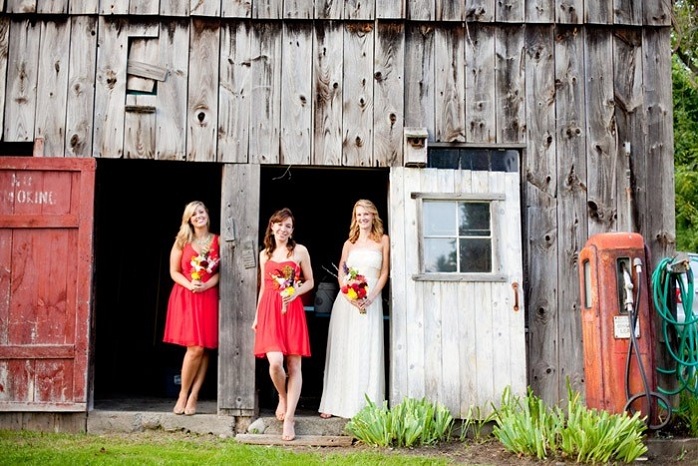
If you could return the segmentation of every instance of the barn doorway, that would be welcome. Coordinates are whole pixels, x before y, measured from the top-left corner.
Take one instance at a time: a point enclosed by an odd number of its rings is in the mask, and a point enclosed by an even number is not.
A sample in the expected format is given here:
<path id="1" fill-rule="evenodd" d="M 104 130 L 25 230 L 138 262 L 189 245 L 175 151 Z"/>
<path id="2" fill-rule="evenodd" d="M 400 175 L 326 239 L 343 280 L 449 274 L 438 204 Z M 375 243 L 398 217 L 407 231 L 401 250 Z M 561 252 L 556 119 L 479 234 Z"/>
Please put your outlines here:
<path id="1" fill-rule="evenodd" d="M 221 164 L 119 159 L 98 159 L 95 196 L 95 299 L 93 308 L 95 353 L 94 375 L 95 405 L 100 400 L 163 398 L 175 400 L 179 389 L 176 383 L 184 353 L 184 348 L 162 342 L 167 302 L 172 285 L 169 273 L 169 253 L 180 224 L 184 206 L 192 200 L 202 200 L 210 210 L 212 232 L 220 232 Z M 216 355 L 212 355 L 212 364 L 201 394 L 201 400 L 216 400 L 217 378 L 215 367 Z"/>
<path id="2" fill-rule="evenodd" d="M 260 175 L 260 210 L 259 243 L 261 247 L 268 220 L 273 212 L 283 207 L 290 207 L 296 219 L 294 238 L 308 248 L 312 263 L 316 294 L 320 284 L 324 282 L 336 283 L 336 278 L 330 273 L 335 271 L 333 264 L 338 265 L 343 244 L 347 237 L 354 203 L 359 199 L 366 198 L 375 203 L 388 234 L 388 210 L 389 169 L 312 168 L 263 166 Z M 303 385 L 298 408 L 317 411 L 322 391 L 329 312 L 315 312 L 315 296 L 305 296 L 306 314 L 310 335 L 312 357 L 303 360 Z M 261 410 L 275 410 L 278 399 L 268 375 L 268 364 L 265 359 L 258 359 L 256 368 Z M 383 291 L 385 323 L 386 386 L 388 382 L 389 327 L 388 283 Z"/>

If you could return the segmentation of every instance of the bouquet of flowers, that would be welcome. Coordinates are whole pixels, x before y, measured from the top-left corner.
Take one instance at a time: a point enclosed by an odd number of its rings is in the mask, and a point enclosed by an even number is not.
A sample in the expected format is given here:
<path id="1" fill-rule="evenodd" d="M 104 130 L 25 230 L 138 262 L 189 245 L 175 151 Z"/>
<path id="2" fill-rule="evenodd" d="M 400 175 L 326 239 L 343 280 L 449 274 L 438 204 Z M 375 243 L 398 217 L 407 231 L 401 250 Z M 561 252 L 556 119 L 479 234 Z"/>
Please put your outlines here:
<path id="1" fill-rule="evenodd" d="M 219 260 L 219 258 L 213 256 L 209 251 L 205 251 L 192 258 L 190 263 L 192 267 L 191 278 L 194 280 L 201 280 L 203 273 L 212 274 L 216 270 Z"/>
<path id="2" fill-rule="evenodd" d="M 368 284 L 364 275 L 360 274 L 356 268 L 350 267 L 343 263 L 344 274 L 344 283 L 341 288 L 341 292 L 353 301 L 365 300 L 368 293 Z M 361 307 L 360 313 L 365 314 L 366 310 Z"/>
<path id="3" fill-rule="evenodd" d="M 282 268 L 276 270 L 276 273 L 272 273 L 271 276 L 274 281 L 276 288 L 280 293 L 283 298 L 292 296 L 296 293 L 296 289 L 301 285 L 299 278 L 299 274 L 296 268 L 287 265 Z M 286 303 L 283 303 L 282 308 L 282 314 L 286 314 Z"/>

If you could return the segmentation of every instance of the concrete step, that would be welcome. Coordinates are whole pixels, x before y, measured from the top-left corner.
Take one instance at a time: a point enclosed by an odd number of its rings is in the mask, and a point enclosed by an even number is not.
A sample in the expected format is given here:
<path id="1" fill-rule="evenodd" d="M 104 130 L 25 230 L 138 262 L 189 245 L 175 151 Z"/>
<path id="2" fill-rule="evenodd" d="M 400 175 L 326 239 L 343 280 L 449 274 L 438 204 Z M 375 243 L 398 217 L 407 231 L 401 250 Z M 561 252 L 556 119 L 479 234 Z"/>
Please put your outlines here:
<path id="1" fill-rule="evenodd" d="M 95 409 L 89 412 L 87 418 L 87 432 L 95 434 L 140 432 L 150 429 L 162 429 L 166 431 L 183 431 L 198 434 L 210 434 L 222 437 L 233 437 L 237 433 L 240 441 L 247 443 L 268 444 L 283 444 L 289 442 L 281 440 L 282 422 L 276 419 L 273 412 L 262 412 L 258 419 L 242 421 L 231 416 L 218 416 L 216 401 L 199 401 L 196 415 L 175 415 L 172 411 L 174 404 L 173 400 L 152 399 L 154 400 L 135 399 L 133 400 L 102 400 L 95 403 Z M 336 417 L 322 419 L 316 411 L 298 409 L 296 416 L 296 439 L 293 444 L 322 445 L 342 445 L 351 444 L 352 439 L 344 430 L 346 423 L 350 420 Z"/>

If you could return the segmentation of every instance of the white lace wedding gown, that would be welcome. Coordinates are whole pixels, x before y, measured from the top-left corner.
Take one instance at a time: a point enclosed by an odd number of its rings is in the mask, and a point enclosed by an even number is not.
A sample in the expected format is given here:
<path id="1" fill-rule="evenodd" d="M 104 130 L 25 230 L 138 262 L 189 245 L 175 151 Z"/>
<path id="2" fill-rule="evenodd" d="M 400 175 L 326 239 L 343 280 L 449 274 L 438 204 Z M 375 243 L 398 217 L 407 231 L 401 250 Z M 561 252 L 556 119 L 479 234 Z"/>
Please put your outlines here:
<path id="1" fill-rule="evenodd" d="M 318 411 L 344 418 L 351 418 L 367 404 L 365 396 L 381 407 L 385 398 L 384 337 L 382 300 L 379 295 L 367 309 L 365 314 L 361 314 L 357 308 L 350 304 L 345 296 L 340 291 L 332 308 L 329 326 L 322 397 Z M 382 261 L 382 253 L 380 249 L 353 248 L 347 258 L 347 266 L 355 268 L 366 277 L 370 292 L 379 278 Z"/>

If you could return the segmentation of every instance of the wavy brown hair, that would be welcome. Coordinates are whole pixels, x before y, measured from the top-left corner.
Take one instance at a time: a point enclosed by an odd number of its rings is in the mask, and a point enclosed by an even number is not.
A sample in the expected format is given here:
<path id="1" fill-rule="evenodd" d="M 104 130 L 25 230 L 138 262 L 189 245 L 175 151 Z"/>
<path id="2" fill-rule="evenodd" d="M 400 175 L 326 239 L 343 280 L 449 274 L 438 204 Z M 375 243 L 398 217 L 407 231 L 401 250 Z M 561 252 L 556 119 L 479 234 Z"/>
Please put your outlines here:
<path id="1" fill-rule="evenodd" d="M 288 208 L 283 208 L 273 213 L 269 220 L 264 239 L 265 252 L 268 258 L 271 258 L 272 253 L 276 248 L 276 244 L 275 239 L 272 233 L 272 224 L 282 222 L 290 218 L 295 228 L 295 219 L 290 209 Z M 287 243 L 287 251 L 288 249 L 287 257 L 291 257 L 295 247 L 296 243 L 292 236 L 290 236 Z"/>
<path id="2" fill-rule="evenodd" d="M 352 215 L 349 234 L 349 240 L 351 243 L 355 243 L 359 236 L 360 229 L 356 219 L 356 211 L 358 207 L 362 207 L 374 215 L 373 216 L 370 238 L 377 242 L 381 242 L 384 231 L 383 222 L 380 217 L 377 208 L 372 201 L 365 199 L 359 199 L 355 204 L 352 211 Z"/>

